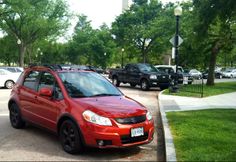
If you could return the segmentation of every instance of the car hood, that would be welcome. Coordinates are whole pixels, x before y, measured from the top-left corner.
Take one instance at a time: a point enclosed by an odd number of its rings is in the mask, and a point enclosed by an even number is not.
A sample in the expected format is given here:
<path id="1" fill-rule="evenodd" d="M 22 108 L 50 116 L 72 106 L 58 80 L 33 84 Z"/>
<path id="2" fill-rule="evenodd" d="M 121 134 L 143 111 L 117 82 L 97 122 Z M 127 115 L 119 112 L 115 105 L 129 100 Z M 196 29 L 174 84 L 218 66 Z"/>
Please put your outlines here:
<path id="1" fill-rule="evenodd" d="M 84 98 L 74 99 L 75 102 L 88 110 L 92 111 L 97 114 L 105 117 L 114 118 L 129 117 L 133 116 L 137 116 L 142 115 L 146 113 L 146 109 L 143 105 L 132 99 L 128 97 L 124 96 L 107 96 L 103 97 L 96 97 Z"/>
<path id="2" fill-rule="evenodd" d="M 156 75 L 158 76 L 165 75 L 167 76 L 170 75 L 164 72 L 151 72 L 145 71 L 142 73 L 150 75 Z"/>

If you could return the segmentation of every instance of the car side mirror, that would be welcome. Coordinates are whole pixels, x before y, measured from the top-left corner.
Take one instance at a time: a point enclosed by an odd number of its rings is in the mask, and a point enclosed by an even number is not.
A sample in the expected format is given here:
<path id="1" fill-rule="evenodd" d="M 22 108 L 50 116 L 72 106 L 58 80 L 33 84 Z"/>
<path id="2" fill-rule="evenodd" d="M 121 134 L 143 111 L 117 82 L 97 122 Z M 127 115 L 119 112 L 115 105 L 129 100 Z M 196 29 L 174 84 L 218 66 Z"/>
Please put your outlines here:
<path id="1" fill-rule="evenodd" d="M 53 92 L 51 88 L 43 87 L 45 88 L 41 88 L 39 92 L 39 95 L 43 96 L 52 97 Z"/>

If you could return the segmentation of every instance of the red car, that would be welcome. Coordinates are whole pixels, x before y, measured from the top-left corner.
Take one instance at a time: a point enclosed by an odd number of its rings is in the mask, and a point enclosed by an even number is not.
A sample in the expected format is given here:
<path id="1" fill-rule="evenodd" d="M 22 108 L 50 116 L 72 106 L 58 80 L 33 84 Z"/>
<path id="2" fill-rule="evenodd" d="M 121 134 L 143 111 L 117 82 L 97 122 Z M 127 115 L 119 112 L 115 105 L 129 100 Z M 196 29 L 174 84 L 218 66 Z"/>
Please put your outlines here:
<path id="1" fill-rule="evenodd" d="M 11 125 L 15 128 L 23 128 L 26 122 L 34 124 L 47 129 L 59 135 L 62 146 L 65 151 L 69 153 L 78 153 L 82 151 L 85 146 L 89 146 L 102 148 L 125 147 L 139 145 L 148 143 L 152 141 L 154 133 L 154 122 L 150 113 L 145 107 L 136 101 L 126 96 L 102 76 L 94 72 L 79 70 L 64 70 L 59 66 L 31 66 L 24 71 L 19 78 L 12 91 L 8 105 L 10 114 L 10 119 Z"/>

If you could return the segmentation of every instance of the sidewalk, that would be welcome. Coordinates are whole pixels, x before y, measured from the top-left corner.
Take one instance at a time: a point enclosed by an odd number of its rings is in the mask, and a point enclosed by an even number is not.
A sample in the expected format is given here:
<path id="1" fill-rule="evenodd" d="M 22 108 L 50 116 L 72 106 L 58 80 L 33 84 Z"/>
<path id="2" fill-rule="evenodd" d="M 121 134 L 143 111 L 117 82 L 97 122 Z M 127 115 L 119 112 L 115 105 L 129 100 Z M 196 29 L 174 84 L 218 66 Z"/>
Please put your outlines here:
<path id="1" fill-rule="evenodd" d="M 203 98 L 185 97 L 169 95 L 163 95 L 161 91 L 158 97 L 159 101 L 159 105 L 164 129 L 165 140 L 166 150 L 166 161 L 177 161 L 176 156 L 173 140 L 169 127 L 167 118 L 166 117 L 166 112 L 175 111 L 199 110 L 204 109 L 221 108 L 229 109 L 227 108 L 232 108 L 236 109 L 236 92 L 219 95 L 208 97 Z"/>

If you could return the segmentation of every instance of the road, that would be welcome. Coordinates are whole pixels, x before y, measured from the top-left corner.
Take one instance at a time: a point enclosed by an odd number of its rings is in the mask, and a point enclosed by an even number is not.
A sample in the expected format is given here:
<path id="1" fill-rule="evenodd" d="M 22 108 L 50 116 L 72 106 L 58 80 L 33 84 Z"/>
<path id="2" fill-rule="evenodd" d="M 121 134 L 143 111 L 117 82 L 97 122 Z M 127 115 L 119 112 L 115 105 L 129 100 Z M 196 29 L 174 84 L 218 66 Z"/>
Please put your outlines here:
<path id="1" fill-rule="evenodd" d="M 155 124 L 156 130 L 154 140 L 150 144 L 132 148 L 122 149 L 94 149 L 90 148 L 86 150 L 83 154 L 79 155 L 72 155 L 65 153 L 62 149 L 57 136 L 56 136 L 38 128 L 29 125 L 24 129 L 18 130 L 14 129 L 10 126 L 8 112 L 7 107 L 7 103 L 10 92 L 10 90 L 0 89 L 0 156 L 0 160 L 7 161 L 5 160 L 16 161 L 18 160 L 29 161 L 79 161 L 77 160 L 84 161 L 104 160 L 115 161 L 164 161 L 164 151 L 163 147 L 164 145 L 159 137 L 162 137 L 162 129 L 159 116 L 158 104 L 157 99 L 157 95 L 159 91 L 155 89 L 145 92 L 142 91 L 138 88 L 130 88 L 124 85 L 120 89 L 124 94 L 135 99 L 145 105 L 152 114 L 155 120 Z M 159 138 L 157 140 L 157 134 Z"/>

